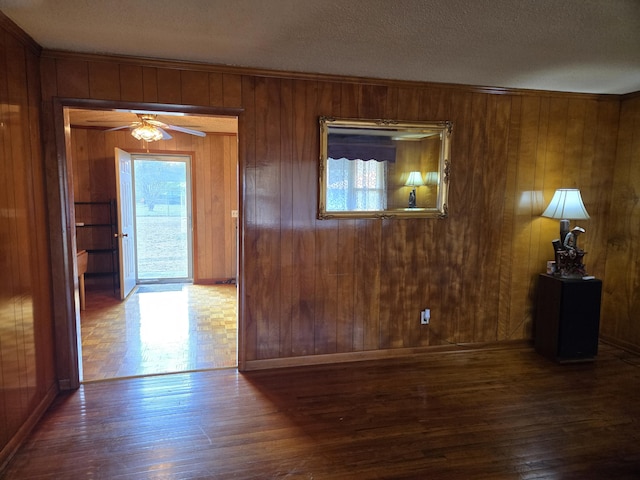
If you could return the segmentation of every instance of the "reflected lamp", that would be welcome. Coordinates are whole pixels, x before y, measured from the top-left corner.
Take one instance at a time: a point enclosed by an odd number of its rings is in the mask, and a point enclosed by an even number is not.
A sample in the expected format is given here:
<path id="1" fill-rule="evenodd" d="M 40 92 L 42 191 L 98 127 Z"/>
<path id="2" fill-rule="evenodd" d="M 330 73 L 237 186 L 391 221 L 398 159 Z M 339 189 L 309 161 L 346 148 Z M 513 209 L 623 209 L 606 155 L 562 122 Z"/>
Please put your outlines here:
<path id="1" fill-rule="evenodd" d="M 425 185 L 425 184 L 422 178 L 422 174 L 418 170 L 410 172 L 405 185 L 413 188 L 409 195 L 409 208 L 416 208 L 417 204 L 416 199 L 416 187 Z"/>
<path id="2" fill-rule="evenodd" d="M 433 186 L 438 184 L 439 180 L 439 176 L 438 172 L 432 171 L 434 172 L 427 172 L 425 176 L 425 184 L 429 186 Z"/>

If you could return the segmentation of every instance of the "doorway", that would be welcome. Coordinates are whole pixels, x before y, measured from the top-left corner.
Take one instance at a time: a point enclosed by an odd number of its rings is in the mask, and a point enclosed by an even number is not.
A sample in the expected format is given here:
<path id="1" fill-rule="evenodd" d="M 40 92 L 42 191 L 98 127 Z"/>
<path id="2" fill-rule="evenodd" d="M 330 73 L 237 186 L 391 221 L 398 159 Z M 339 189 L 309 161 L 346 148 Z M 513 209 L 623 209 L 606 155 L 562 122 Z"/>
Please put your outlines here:
<path id="1" fill-rule="evenodd" d="M 197 251 L 197 239 L 194 232 L 195 208 L 199 208 L 200 235 L 210 235 L 211 208 L 219 200 L 218 191 L 210 187 L 218 179 L 212 177 L 215 161 L 209 159 L 214 150 L 233 150 L 235 166 L 224 165 L 225 183 L 234 185 L 224 198 L 235 203 L 226 209 L 223 221 L 227 225 L 232 217 L 231 227 L 212 231 L 224 232 L 237 239 L 237 219 L 232 213 L 237 207 L 237 117 L 227 117 L 235 123 L 235 130 L 207 135 L 207 144 L 200 146 L 198 138 L 188 142 L 176 134 L 177 142 L 142 145 L 133 144 L 128 131 L 112 132 L 103 137 L 104 128 L 123 123 L 120 119 L 98 126 L 96 121 L 82 128 L 82 122 L 72 115 L 70 137 L 79 136 L 81 145 L 70 140 L 71 150 L 67 151 L 69 176 L 73 175 L 75 201 L 82 201 L 75 187 L 76 182 L 81 183 L 83 176 L 94 175 L 80 189 L 81 194 L 96 194 L 111 199 L 115 194 L 108 185 L 115 184 L 113 160 L 107 161 L 108 150 L 119 144 L 143 162 L 150 160 L 159 164 L 177 163 L 183 179 L 164 179 L 159 200 L 151 210 L 168 222 L 179 222 L 181 242 L 188 248 L 171 261 L 182 266 L 166 274 L 157 269 L 141 269 L 135 280 L 142 286 L 125 302 L 120 302 L 110 286 L 87 299 L 87 310 L 80 313 L 81 322 L 77 324 L 79 371 L 90 362 L 114 366 L 120 360 L 131 365 L 139 359 L 148 360 L 154 357 L 168 359 L 173 355 L 172 367 L 156 369 L 146 367 L 130 370 L 122 368 L 99 378 L 87 376 L 88 370 L 80 374 L 80 381 L 85 381 L 215 368 L 238 367 L 238 317 L 235 272 L 236 258 L 232 260 L 233 271 L 207 282 L 207 274 L 215 277 L 200 264 L 200 273 L 196 270 L 194 257 Z M 89 330 L 87 320 L 97 313 L 100 318 L 96 323 L 116 325 L 115 318 L 121 319 L 130 314 L 139 317 L 137 323 L 122 324 L 120 331 L 100 334 Z M 143 229 L 144 215 L 149 214 L 148 196 L 137 195 L 136 202 L 138 229 Z M 194 157 L 187 154 L 189 150 L 195 151 L 201 171 L 205 167 L 211 169 L 198 179 L 198 172 L 191 172 Z M 199 204 L 194 198 L 194 212 L 190 205 L 192 178 L 195 186 L 197 180 Z M 139 342 L 125 354 L 123 345 L 115 346 L 123 338 Z M 211 243 L 200 240 L 201 251 L 210 258 Z M 115 348 L 108 353 L 95 351 L 95 346 L 104 346 L 110 342 Z M 151 228 L 153 234 L 151 243 L 156 243 L 162 228 Z M 163 353 L 152 355 L 150 348 L 167 347 Z M 181 353 L 168 353 L 173 344 L 182 348 Z M 107 121 L 110 111 L 98 110 Z M 139 247 L 137 256 L 144 260 L 143 248 Z M 230 248 L 235 256 L 239 252 L 233 243 Z M 102 152 L 95 156 L 93 149 L 102 148 Z M 221 141 L 227 136 L 233 137 L 233 141 Z M 195 286 L 192 282 L 196 276 L 199 280 Z M 81 108 L 85 112 L 93 112 L 88 108 Z M 234 175 L 230 182 L 228 172 Z M 161 330 L 163 322 L 167 328 Z"/>
<path id="2" fill-rule="evenodd" d="M 133 200 L 134 211 L 137 284 L 190 282 L 193 278 L 191 179 L 191 157 L 187 155 L 168 155 L 134 154 L 132 158 L 133 162 Z"/>

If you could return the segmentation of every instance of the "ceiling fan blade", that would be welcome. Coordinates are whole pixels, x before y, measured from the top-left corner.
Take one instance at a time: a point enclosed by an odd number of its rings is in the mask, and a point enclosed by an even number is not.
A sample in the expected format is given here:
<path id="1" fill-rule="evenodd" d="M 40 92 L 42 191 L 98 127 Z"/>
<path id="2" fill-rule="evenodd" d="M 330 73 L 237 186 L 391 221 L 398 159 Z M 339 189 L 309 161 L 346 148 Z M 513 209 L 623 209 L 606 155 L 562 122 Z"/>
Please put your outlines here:
<path id="1" fill-rule="evenodd" d="M 136 128 L 134 127 L 138 125 L 123 125 L 125 126 L 121 126 L 105 130 L 105 132 L 114 131 L 125 129 Z"/>
<path id="2" fill-rule="evenodd" d="M 146 119 L 145 121 L 146 123 L 157 127 L 164 128 L 168 128 L 168 124 L 162 122 L 157 120 Z"/>
<path id="3" fill-rule="evenodd" d="M 155 127 L 162 133 L 163 137 L 162 140 L 167 140 L 172 139 L 172 136 L 162 128 L 158 127 Z"/>
<path id="4" fill-rule="evenodd" d="M 113 111 L 124 113 L 132 113 L 138 115 L 148 115 L 177 116 L 185 116 L 184 112 L 169 112 L 165 111 L 147 110 L 125 109 L 116 109 Z"/>
<path id="5" fill-rule="evenodd" d="M 173 125 L 167 125 L 166 129 L 167 128 L 171 130 L 177 131 L 201 137 L 205 137 L 206 135 L 205 133 L 200 131 L 186 128 Z"/>

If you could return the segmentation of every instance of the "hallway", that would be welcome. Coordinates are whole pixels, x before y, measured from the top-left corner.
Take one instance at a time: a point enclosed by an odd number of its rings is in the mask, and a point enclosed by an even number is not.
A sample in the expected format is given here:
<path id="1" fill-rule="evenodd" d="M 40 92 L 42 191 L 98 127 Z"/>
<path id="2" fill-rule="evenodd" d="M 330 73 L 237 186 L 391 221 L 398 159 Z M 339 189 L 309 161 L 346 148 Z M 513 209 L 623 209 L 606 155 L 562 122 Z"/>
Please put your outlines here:
<path id="1" fill-rule="evenodd" d="M 111 291 L 88 291 L 86 310 L 81 312 L 81 326 L 83 381 L 88 382 L 107 379 L 221 368 L 237 367 L 237 290 L 235 285 L 160 284 L 156 285 L 142 285 L 123 302 L 113 296 Z"/>

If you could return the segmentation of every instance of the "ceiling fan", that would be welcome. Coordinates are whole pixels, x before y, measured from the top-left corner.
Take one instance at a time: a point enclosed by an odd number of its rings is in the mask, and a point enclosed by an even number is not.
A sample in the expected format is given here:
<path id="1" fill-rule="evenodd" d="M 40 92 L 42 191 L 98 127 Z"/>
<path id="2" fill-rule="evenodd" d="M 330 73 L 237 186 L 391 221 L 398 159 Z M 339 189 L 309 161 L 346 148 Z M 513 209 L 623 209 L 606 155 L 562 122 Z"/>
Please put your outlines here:
<path id="1" fill-rule="evenodd" d="M 167 124 L 156 119 L 157 114 L 151 113 L 136 113 L 138 121 L 130 124 L 117 127 L 106 130 L 107 131 L 115 131 L 130 128 L 132 136 L 139 140 L 143 140 L 147 142 L 172 139 L 172 136 L 165 130 L 171 130 L 201 137 L 206 137 L 205 133 L 200 131 L 174 125 Z"/>

